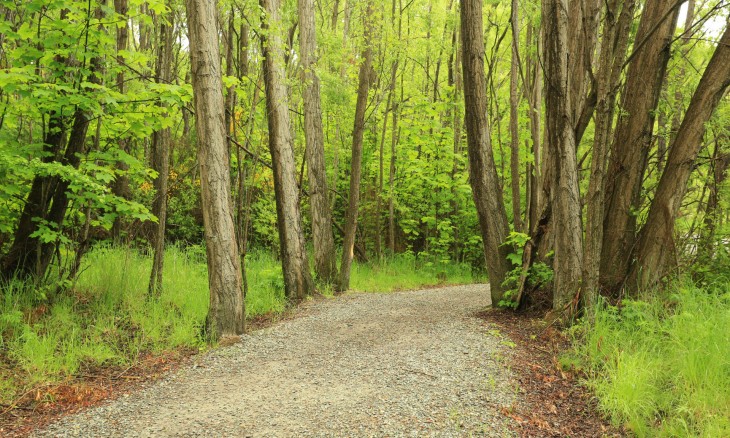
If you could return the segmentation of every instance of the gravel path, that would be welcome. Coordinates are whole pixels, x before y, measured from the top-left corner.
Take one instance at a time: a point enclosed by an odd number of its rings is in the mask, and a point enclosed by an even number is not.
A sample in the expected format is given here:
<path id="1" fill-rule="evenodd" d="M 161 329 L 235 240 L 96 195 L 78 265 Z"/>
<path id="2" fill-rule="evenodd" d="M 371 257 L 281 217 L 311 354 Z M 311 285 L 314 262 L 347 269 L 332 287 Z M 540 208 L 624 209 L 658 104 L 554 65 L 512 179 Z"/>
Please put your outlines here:
<path id="1" fill-rule="evenodd" d="M 298 317 L 242 337 L 241 343 L 198 357 L 196 365 L 179 371 L 141 391 L 60 421 L 34 435 L 40 437 L 174 437 L 211 436 L 217 437 L 400 436 L 511 436 L 499 408 L 511 405 L 514 392 L 506 365 L 506 349 L 486 324 L 472 315 L 489 304 L 488 286 L 472 285 L 388 294 L 358 294 L 304 304 Z"/>

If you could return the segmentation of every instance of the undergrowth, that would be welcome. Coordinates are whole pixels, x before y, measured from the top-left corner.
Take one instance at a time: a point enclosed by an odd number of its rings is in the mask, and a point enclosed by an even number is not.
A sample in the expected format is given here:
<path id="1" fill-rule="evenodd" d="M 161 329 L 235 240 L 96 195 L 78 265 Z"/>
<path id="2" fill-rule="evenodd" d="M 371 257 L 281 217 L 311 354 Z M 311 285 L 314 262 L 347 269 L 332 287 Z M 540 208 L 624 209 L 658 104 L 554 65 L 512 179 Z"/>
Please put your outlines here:
<path id="1" fill-rule="evenodd" d="M 620 307 L 607 306 L 596 311 L 593 324 L 578 326 L 577 331 L 580 335 L 574 354 L 589 376 L 588 383 L 598 399 L 600 408 L 618 425 L 622 425 L 637 436 L 678 437 L 694 436 L 709 437 L 730 436 L 730 283 L 700 288 L 688 281 L 671 284 L 667 292 L 655 293 L 640 301 L 624 300 Z"/>
<path id="2" fill-rule="evenodd" d="M 407 290 L 440 285 L 467 284 L 487 280 L 478 274 L 472 272 L 472 268 L 467 264 L 460 264 L 420 257 L 410 253 L 392 255 L 380 261 L 363 264 L 354 264 L 352 270 L 351 286 L 352 290 L 362 292 L 389 292 L 401 290 Z"/>
<path id="3" fill-rule="evenodd" d="M 208 286 L 205 250 L 199 246 L 180 248 L 173 246 L 166 249 L 163 288 L 158 298 L 147 295 L 151 258 L 136 249 L 100 246 L 95 248 L 85 257 L 82 271 L 75 285 L 66 291 L 55 295 L 47 294 L 48 289 L 16 281 L 3 285 L 0 291 L 0 405 L 8 405 L 28 389 L 68 379 L 91 367 L 115 365 L 125 366 L 134 364 L 143 354 L 159 354 L 184 348 L 203 349 L 207 347 L 201 333 L 208 309 Z M 352 283 L 354 290 L 371 292 L 410 289 L 439 284 L 473 283 L 470 268 L 461 265 L 437 264 L 419 259 L 412 255 L 391 257 L 375 264 L 353 264 Z M 250 318 L 265 314 L 283 312 L 286 307 L 281 265 L 268 251 L 254 251 L 246 256 L 246 267 L 249 290 L 246 298 L 247 314 Z"/>

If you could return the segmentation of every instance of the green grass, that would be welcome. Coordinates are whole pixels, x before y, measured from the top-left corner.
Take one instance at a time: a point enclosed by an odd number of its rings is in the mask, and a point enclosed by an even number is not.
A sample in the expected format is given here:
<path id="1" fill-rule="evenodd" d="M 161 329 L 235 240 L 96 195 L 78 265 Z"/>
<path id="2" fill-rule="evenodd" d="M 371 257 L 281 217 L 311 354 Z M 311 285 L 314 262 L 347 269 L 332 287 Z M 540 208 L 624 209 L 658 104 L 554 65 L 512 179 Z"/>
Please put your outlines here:
<path id="1" fill-rule="evenodd" d="M 458 264 L 427 260 L 422 260 L 411 254 L 396 254 L 381 261 L 365 264 L 354 264 L 352 268 L 351 281 L 351 289 L 360 292 L 390 292 L 400 290 L 409 290 L 439 285 L 466 284 L 487 280 L 472 273 L 471 267 L 466 264 Z"/>
<path id="2" fill-rule="evenodd" d="M 81 274 L 73 288 L 49 300 L 45 295 L 53 288 L 38 288 L 31 284 L 15 282 L 4 285 L 0 291 L 0 404 L 7 404 L 20 394 L 35 386 L 61 381 L 77 374 L 85 367 L 134 364 L 142 354 L 159 354 L 184 348 L 207 348 L 201 333 L 209 306 L 207 271 L 204 248 L 197 246 L 184 248 L 170 247 L 166 250 L 163 287 L 160 297 L 150 298 L 146 295 L 152 259 L 134 249 L 98 246 L 85 257 Z M 462 265 L 435 264 L 418 260 L 413 255 L 394 256 L 374 265 L 353 264 L 352 287 L 357 291 L 380 292 L 417 288 L 439 284 L 472 283 L 471 269 Z M 283 312 L 286 307 L 281 266 L 269 252 L 255 251 L 245 257 L 249 289 L 246 299 L 248 317 Z"/>
<path id="3" fill-rule="evenodd" d="M 582 337 L 578 342 L 575 352 L 589 375 L 588 383 L 597 397 L 601 409 L 618 425 L 623 425 L 637 436 L 678 437 L 694 436 L 709 437 L 730 436 L 730 284 L 701 289 L 688 282 L 672 284 L 669 291 L 642 301 L 624 301 L 621 308 L 609 307 L 597 311 L 592 326 L 585 325 L 579 328 Z"/>

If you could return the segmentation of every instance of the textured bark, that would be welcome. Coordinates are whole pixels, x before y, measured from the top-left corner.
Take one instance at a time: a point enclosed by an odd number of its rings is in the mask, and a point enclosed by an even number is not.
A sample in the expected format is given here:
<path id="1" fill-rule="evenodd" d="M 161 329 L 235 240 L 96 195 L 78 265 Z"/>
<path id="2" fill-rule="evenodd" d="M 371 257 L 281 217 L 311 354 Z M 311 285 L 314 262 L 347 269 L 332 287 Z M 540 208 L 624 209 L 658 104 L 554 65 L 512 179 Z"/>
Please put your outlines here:
<path id="1" fill-rule="evenodd" d="M 567 43 L 569 54 L 568 77 L 570 94 L 568 98 L 570 101 L 571 119 L 574 129 L 575 143 L 579 144 L 592 116 L 596 101 L 593 83 L 593 60 L 598 38 L 600 12 L 605 0 L 567 0 Z"/>
<path id="2" fill-rule="evenodd" d="M 503 198 L 494 160 L 487 118 L 486 82 L 484 68 L 484 60 L 485 54 L 482 21 L 482 0 L 462 0 L 460 13 L 461 25 L 462 57 L 465 106 L 465 121 L 467 136 L 470 181 L 472 188 L 473 199 L 477 210 L 490 284 L 492 302 L 495 306 L 503 298 L 502 283 L 510 267 L 506 257 L 510 250 L 507 246 L 502 245 L 508 235 L 509 230 Z"/>
<path id="3" fill-rule="evenodd" d="M 510 163 L 511 169 L 511 184 L 513 223 L 515 231 L 521 232 L 525 228 L 522 222 L 521 209 L 520 182 L 519 171 L 520 167 L 519 160 L 520 147 L 519 140 L 519 121 L 518 117 L 519 97 L 518 90 L 519 74 L 518 70 L 519 62 L 519 25 L 518 4 L 518 0 L 512 0 L 511 10 L 512 46 L 512 62 L 510 72 L 510 117 L 511 159 Z"/>
<path id="4" fill-rule="evenodd" d="M 609 144 L 612 126 L 617 90 L 621 76 L 622 66 L 625 59 L 630 29 L 636 4 L 636 0 L 611 0 L 606 5 L 605 19 L 598 73 L 596 74 L 597 102 L 595 117 L 594 142 L 591 164 L 591 171 L 587 199 L 587 211 L 583 274 L 583 302 L 585 307 L 590 307 L 595 303 L 599 293 L 599 281 L 601 249 L 603 242 L 603 227 L 605 192 L 604 191 Z"/>
<path id="5" fill-rule="evenodd" d="M 277 31 L 280 25 L 279 12 L 280 0 L 262 0 L 261 4 L 265 12 L 264 24 L 267 35 L 262 40 L 262 48 L 264 55 L 264 78 L 266 93 L 269 135 L 269 147 L 272 159 L 277 210 L 277 219 L 280 241 L 281 259 L 284 277 L 285 293 L 288 299 L 296 301 L 302 300 L 315 290 L 309 268 L 302 229 L 296 168 L 290 122 L 282 41 Z"/>
<path id="6" fill-rule="evenodd" d="M 158 218 L 152 241 L 154 255 L 148 290 L 151 295 L 160 294 L 162 286 L 164 262 L 168 182 L 171 133 L 170 128 L 162 128 L 153 132 L 151 152 L 152 168 L 159 174 L 154 182 L 155 196 L 153 203 L 152 213 Z M 173 26 L 174 14 L 169 14 L 160 21 L 158 39 L 156 72 L 155 73 L 157 83 L 169 83 L 172 79 L 172 64 Z"/>
<path id="7" fill-rule="evenodd" d="M 661 178 L 645 224 L 641 231 L 636 252 L 636 261 L 628 277 L 627 287 L 641 289 L 653 286 L 674 268 L 669 261 L 673 255 L 674 226 L 697 155 L 701 147 L 706 124 L 726 91 L 730 85 L 730 26 L 726 26 L 724 33 L 695 91 L 670 151 L 665 169 Z"/>
<path id="8" fill-rule="evenodd" d="M 314 249 L 315 271 L 319 280 L 329 284 L 334 283 L 337 275 L 336 256 L 333 233 L 332 218 L 328 196 L 327 177 L 325 167 L 321 104 L 320 99 L 320 82 L 315 70 L 317 61 L 316 57 L 317 51 L 314 4 L 314 0 L 299 0 L 298 9 L 300 36 L 300 59 L 305 85 L 303 93 L 306 147 L 306 158 L 308 173 Z"/>
<path id="9" fill-rule="evenodd" d="M 372 67 L 372 59 L 373 55 L 372 44 L 373 22 L 372 24 L 373 6 L 372 0 L 368 0 L 365 18 L 364 48 L 362 54 L 362 59 L 359 71 L 359 81 L 354 124 L 353 137 L 349 197 L 343 241 L 343 248 L 339 282 L 337 289 L 340 293 L 349 289 L 350 277 L 358 218 L 363 148 L 363 139 L 365 127 L 365 114 L 370 86 L 370 71 Z"/>
<path id="10" fill-rule="evenodd" d="M 576 109 L 573 105 L 581 105 L 581 99 L 575 95 L 582 92 L 582 77 L 570 76 L 572 61 L 569 43 L 569 9 L 574 3 L 567 0 L 543 0 L 542 9 L 546 38 L 544 44 L 543 58 L 545 67 L 547 148 L 553 157 L 554 170 L 553 179 L 553 211 L 554 223 L 559 225 L 555 230 L 555 244 L 553 309 L 560 311 L 567 310 L 570 314 L 576 308 L 568 309 L 579 291 L 583 252 L 581 212 L 576 151 L 576 143 L 574 126 Z"/>
<path id="11" fill-rule="evenodd" d="M 208 335 L 213 338 L 229 335 L 238 335 L 244 331 L 245 317 L 245 305 L 242 288 L 242 276 L 233 218 L 229 171 L 230 165 L 224 126 L 224 112 L 223 87 L 219 51 L 216 3 L 203 0 L 186 0 L 189 35 L 192 81 L 194 94 L 203 215 L 206 239 L 210 296 L 210 306 L 207 322 Z"/>
<path id="12" fill-rule="evenodd" d="M 529 229 L 531 234 L 534 233 L 539 219 L 541 203 L 544 203 L 544 197 L 541 190 L 543 179 L 542 158 L 541 160 L 543 144 L 541 140 L 542 132 L 541 107 L 543 92 L 542 80 L 543 74 L 540 62 L 536 59 L 531 62 L 533 67 L 527 70 L 531 72 L 533 80 L 529 91 L 525 90 L 528 96 L 529 108 L 530 131 L 532 140 L 533 162 L 534 162 L 532 174 L 530 176 L 531 180 L 529 220 Z M 535 33 L 535 43 L 537 48 L 537 52 L 540 53 L 542 46 L 542 40 L 539 31 Z M 528 34 L 532 28 L 528 27 Z"/>
<path id="13" fill-rule="evenodd" d="M 31 236 L 37 229 L 36 218 L 47 219 L 49 205 L 58 183 L 58 177 L 38 175 L 34 178 L 31 188 L 26 200 L 14 234 L 13 243 L 2 261 L 2 274 L 4 278 L 8 279 L 16 275 L 23 278 L 33 275 L 40 276 L 37 262 L 40 258 L 41 244 L 37 238 Z M 58 160 L 66 140 L 65 119 L 56 112 L 52 112 L 49 116 L 49 122 L 43 148 L 45 155 L 41 160 L 46 164 Z"/>
<path id="14" fill-rule="evenodd" d="M 655 113 L 670 54 L 670 46 L 676 25 L 679 2 L 660 0 L 647 0 L 638 28 L 622 94 L 621 108 L 610 153 L 611 157 L 606 185 L 606 203 L 600 274 L 601 286 L 609 290 L 617 291 L 626 275 L 636 234 L 636 212 L 641 203 L 641 189 L 652 138 Z"/>

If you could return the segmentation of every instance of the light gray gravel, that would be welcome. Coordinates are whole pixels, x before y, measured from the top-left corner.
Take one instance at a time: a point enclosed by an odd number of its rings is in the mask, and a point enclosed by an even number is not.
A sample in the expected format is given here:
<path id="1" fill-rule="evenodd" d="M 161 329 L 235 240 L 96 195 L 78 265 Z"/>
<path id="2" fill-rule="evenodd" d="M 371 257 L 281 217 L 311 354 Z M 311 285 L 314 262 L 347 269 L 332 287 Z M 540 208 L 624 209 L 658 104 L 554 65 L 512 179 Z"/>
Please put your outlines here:
<path id="1" fill-rule="evenodd" d="M 134 394 L 62 420 L 35 434 L 39 437 L 239 437 L 444 436 L 511 436 L 499 407 L 512 405 L 514 393 L 506 366 L 506 348 L 486 323 L 472 315 L 490 304 L 488 285 L 472 285 L 388 294 L 357 294 L 302 305 L 301 316 L 242 337 L 242 343 L 198 357 L 195 365 L 185 368 Z"/>

